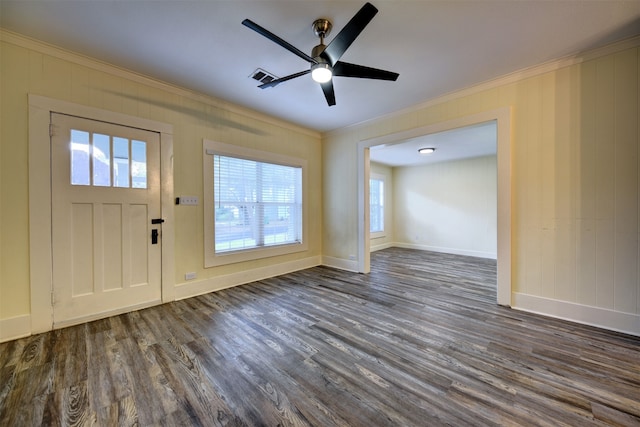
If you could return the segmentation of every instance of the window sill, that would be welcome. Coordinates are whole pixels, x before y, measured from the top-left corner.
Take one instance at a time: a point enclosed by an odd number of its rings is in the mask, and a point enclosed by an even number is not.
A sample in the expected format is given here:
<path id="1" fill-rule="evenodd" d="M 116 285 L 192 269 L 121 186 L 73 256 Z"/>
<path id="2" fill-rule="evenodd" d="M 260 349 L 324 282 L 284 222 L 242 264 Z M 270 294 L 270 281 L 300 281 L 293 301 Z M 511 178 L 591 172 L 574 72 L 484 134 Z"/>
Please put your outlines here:
<path id="1" fill-rule="evenodd" d="M 379 232 L 376 232 L 370 233 L 370 239 L 375 239 L 384 238 L 386 237 L 386 233 L 383 231 Z"/>

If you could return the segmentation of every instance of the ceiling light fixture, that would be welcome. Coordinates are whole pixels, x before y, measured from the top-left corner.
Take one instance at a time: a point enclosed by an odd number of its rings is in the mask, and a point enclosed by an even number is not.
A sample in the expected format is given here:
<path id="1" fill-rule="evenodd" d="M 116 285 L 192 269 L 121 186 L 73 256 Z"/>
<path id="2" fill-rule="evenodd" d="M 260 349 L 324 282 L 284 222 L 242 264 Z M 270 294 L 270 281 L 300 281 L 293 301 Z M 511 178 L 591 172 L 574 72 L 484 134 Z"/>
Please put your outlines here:
<path id="1" fill-rule="evenodd" d="M 434 152 L 435 150 L 435 148 L 428 147 L 430 148 L 421 148 L 417 151 L 421 154 L 430 154 Z"/>
<path id="2" fill-rule="evenodd" d="M 332 77 L 332 68 L 328 63 L 324 62 L 320 62 L 312 65 L 311 70 L 311 75 L 313 80 L 319 83 L 325 83 L 330 81 Z"/>

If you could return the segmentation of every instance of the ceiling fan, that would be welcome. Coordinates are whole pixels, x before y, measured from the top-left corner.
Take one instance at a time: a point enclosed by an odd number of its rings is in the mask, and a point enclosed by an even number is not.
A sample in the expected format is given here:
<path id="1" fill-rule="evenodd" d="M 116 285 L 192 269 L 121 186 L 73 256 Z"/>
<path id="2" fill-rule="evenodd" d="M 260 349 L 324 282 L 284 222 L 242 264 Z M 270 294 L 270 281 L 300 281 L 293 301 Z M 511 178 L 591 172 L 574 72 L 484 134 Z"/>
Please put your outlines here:
<path id="1" fill-rule="evenodd" d="M 329 106 L 336 105 L 332 76 L 363 78 L 395 81 L 400 74 L 392 72 L 340 61 L 343 54 L 378 12 L 372 4 L 366 3 L 353 17 L 330 43 L 325 46 L 324 39 L 331 31 L 332 25 L 328 19 L 317 19 L 312 26 L 315 35 L 320 38 L 320 43 L 313 48 L 311 55 L 306 54 L 281 38 L 248 19 L 243 20 L 242 24 L 288 50 L 311 64 L 309 69 L 280 78 L 272 80 L 259 86 L 263 89 L 275 86 L 286 81 L 311 73 L 313 80 L 320 83 L 326 99 Z"/>

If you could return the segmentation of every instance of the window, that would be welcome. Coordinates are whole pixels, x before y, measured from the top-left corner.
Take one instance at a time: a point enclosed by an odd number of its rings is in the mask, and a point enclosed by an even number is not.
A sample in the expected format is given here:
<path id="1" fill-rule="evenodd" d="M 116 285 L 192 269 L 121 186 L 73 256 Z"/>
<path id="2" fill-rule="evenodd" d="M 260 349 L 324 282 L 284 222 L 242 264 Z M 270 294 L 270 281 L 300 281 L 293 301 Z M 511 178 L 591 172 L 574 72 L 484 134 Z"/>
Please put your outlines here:
<path id="1" fill-rule="evenodd" d="M 383 175 L 373 174 L 370 180 L 370 229 L 371 237 L 382 237 L 382 233 L 384 232 L 384 179 Z"/>
<path id="2" fill-rule="evenodd" d="M 303 194 L 304 161 L 274 154 L 205 140 L 203 144 L 204 148 L 205 196 L 205 266 L 211 266 L 243 261 L 305 250 L 303 235 Z"/>
<path id="3" fill-rule="evenodd" d="M 147 177 L 146 142 L 79 130 L 71 129 L 71 185 L 131 188 L 147 188 Z"/>
<path id="4" fill-rule="evenodd" d="M 214 175 L 215 253 L 260 247 L 301 242 L 301 224 L 302 220 L 301 209 L 301 167 L 287 166 L 214 154 Z"/>

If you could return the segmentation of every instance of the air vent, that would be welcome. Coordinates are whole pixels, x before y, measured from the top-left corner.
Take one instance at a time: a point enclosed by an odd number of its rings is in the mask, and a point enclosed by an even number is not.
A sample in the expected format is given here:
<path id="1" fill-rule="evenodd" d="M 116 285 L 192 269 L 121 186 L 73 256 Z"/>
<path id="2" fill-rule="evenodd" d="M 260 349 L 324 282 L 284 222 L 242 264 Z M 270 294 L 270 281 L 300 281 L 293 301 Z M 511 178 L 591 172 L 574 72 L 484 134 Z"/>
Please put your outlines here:
<path id="1" fill-rule="evenodd" d="M 258 81 L 262 84 L 270 82 L 278 78 L 276 76 L 262 69 L 258 68 L 252 73 L 250 77 Z"/>

